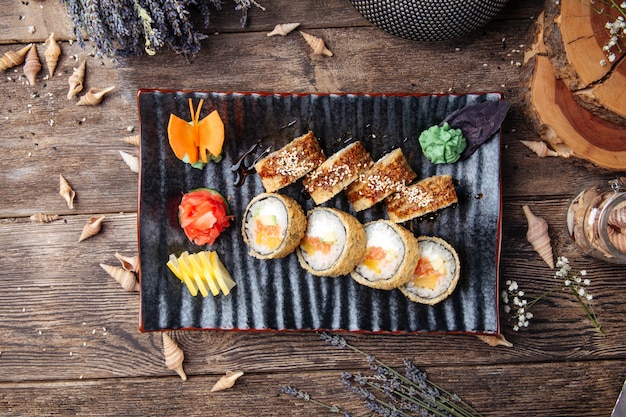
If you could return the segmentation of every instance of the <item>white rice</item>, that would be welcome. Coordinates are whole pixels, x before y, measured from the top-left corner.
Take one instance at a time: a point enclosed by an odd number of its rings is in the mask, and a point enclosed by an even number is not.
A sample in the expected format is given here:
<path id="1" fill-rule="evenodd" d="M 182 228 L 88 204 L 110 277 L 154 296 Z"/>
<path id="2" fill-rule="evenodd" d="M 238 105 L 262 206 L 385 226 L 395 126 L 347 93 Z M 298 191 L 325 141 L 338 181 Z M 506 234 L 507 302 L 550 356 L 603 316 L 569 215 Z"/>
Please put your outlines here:
<path id="1" fill-rule="evenodd" d="M 269 254 L 277 250 L 282 244 L 275 248 L 270 248 L 269 246 L 257 243 L 255 238 L 257 238 L 253 219 L 258 216 L 275 216 L 279 226 L 281 243 L 285 238 L 287 233 L 288 223 L 288 214 L 285 206 L 280 200 L 274 197 L 268 197 L 260 200 L 252 204 L 247 213 L 245 227 L 246 232 L 251 249 L 260 254 L 265 255 Z"/>
<path id="2" fill-rule="evenodd" d="M 454 256 L 447 248 L 436 242 L 429 240 L 424 240 L 419 242 L 419 246 L 420 258 L 427 258 L 436 270 L 443 271 L 444 276 L 438 280 L 434 289 L 414 285 L 413 281 L 409 281 L 404 288 L 420 297 L 430 299 L 435 298 L 446 292 L 450 286 L 456 271 L 456 264 Z"/>
<path id="3" fill-rule="evenodd" d="M 337 261 L 340 257 L 346 245 L 346 238 L 347 240 L 346 230 L 340 219 L 334 213 L 324 210 L 315 210 L 309 214 L 305 237 L 316 237 L 327 241 L 330 236 L 335 240 L 329 253 L 325 254 L 320 251 L 316 251 L 312 254 L 308 253 L 304 250 L 301 250 L 302 257 L 313 269 L 321 271 L 331 268 Z"/>
<path id="4" fill-rule="evenodd" d="M 370 281 L 386 280 L 392 278 L 397 271 L 405 256 L 405 247 L 401 238 L 392 227 L 384 223 L 374 222 L 367 225 L 365 229 L 367 241 L 366 246 L 366 254 L 370 247 L 380 247 L 387 253 L 386 258 L 379 264 L 380 272 L 376 271 L 361 263 L 356 266 L 356 272 L 365 278 Z"/>

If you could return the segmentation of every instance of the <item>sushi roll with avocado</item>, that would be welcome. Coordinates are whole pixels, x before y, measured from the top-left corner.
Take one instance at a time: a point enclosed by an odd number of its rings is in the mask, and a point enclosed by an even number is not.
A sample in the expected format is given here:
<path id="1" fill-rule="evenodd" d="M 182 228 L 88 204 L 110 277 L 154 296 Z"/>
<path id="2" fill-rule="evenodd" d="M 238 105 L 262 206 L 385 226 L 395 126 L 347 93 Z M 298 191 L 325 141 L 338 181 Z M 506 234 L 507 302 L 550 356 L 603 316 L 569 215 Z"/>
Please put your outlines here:
<path id="1" fill-rule="evenodd" d="M 352 271 L 365 252 L 365 232 L 363 226 L 354 216 L 337 209 L 325 207 L 317 207 L 308 212 L 307 218 L 306 231 L 296 251 L 301 266 L 313 275 L 320 276 L 336 277 L 341 275 L 345 275 Z"/>
<path id="2" fill-rule="evenodd" d="M 354 280 L 363 285 L 377 289 L 390 290 L 406 283 L 411 279 L 419 258 L 417 238 L 408 230 L 388 220 L 378 220 L 367 223 L 364 227 L 367 241 L 365 254 L 351 275 Z"/>
<path id="3" fill-rule="evenodd" d="M 454 291 L 460 276 L 460 263 L 458 255 L 454 248 L 443 239 L 436 237 L 423 237 L 418 237 L 419 247 L 419 261 L 411 279 L 400 288 L 401 292 L 411 300 L 415 302 L 432 305 L 440 302 L 446 298 Z"/>
<path id="4" fill-rule="evenodd" d="M 277 193 L 262 193 L 251 200 L 246 209 L 242 226 L 242 233 L 244 241 L 250 249 L 249 254 L 257 259 L 269 259 L 282 258 L 293 252 L 304 235 L 306 228 L 306 217 L 302 208 L 298 202 L 291 198 Z"/>

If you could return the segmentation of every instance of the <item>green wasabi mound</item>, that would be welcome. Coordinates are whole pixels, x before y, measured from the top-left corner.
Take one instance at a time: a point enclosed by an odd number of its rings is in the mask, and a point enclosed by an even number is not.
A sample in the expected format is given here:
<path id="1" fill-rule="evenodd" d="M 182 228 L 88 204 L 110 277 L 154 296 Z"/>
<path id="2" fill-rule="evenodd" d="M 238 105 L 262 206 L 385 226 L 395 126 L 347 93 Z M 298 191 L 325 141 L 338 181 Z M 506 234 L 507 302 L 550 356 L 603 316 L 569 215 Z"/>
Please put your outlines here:
<path id="1" fill-rule="evenodd" d="M 418 140 L 425 156 L 428 160 L 435 164 L 453 163 L 459 160 L 460 156 L 467 146 L 467 143 L 460 129 L 452 129 L 446 121 L 442 126 L 434 125 L 421 133 Z"/>

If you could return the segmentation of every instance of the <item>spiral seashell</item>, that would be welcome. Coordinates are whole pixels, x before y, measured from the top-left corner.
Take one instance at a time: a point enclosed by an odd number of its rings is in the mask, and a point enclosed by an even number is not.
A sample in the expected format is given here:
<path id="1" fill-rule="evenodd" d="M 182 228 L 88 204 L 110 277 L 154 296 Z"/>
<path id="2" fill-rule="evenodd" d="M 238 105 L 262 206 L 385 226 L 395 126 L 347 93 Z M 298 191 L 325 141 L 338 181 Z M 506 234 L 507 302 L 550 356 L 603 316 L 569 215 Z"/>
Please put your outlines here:
<path id="1" fill-rule="evenodd" d="M 125 270 L 133 272 L 139 272 L 139 260 L 138 256 L 127 256 L 123 255 L 118 252 L 117 251 L 114 255 L 116 259 L 118 259 L 122 265 Z"/>
<path id="2" fill-rule="evenodd" d="M 47 48 L 45 52 L 45 59 L 47 67 L 50 77 L 52 77 L 56 68 L 59 57 L 61 53 L 61 47 L 57 44 L 54 33 L 53 31 L 45 42 Z"/>
<path id="3" fill-rule="evenodd" d="M 496 335 L 476 335 L 479 339 L 488 344 L 488 345 L 493 347 L 498 346 L 512 347 L 513 345 L 512 343 L 507 340 L 506 339 L 502 334 L 498 334 Z"/>
<path id="4" fill-rule="evenodd" d="M 184 354 L 182 350 L 178 346 L 165 331 L 162 335 L 163 345 L 163 349 L 165 361 L 167 368 L 173 370 L 180 376 L 183 381 L 187 380 L 187 377 L 184 371 L 182 364 L 184 360 Z"/>
<path id="5" fill-rule="evenodd" d="M 83 95 L 77 103 L 77 105 L 97 105 L 101 103 L 104 97 L 107 93 L 111 91 L 116 87 L 111 86 L 106 88 L 101 88 L 93 87 L 89 89 L 85 95 Z"/>
<path id="6" fill-rule="evenodd" d="M 139 291 L 140 285 L 134 273 L 125 269 L 118 267 L 110 265 L 100 263 L 101 268 L 105 270 L 108 274 L 118 282 L 123 289 L 130 292 Z"/>
<path id="7" fill-rule="evenodd" d="M 233 387 L 237 379 L 241 377 L 244 373 L 240 371 L 236 372 L 231 371 L 227 371 L 225 375 L 220 378 L 212 388 L 209 392 L 215 392 L 224 390 Z"/>
<path id="8" fill-rule="evenodd" d="M 297 28 L 300 24 L 301 23 L 284 23 L 282 24 L 277 24 L 271 32 L 267 33 L 268 37 L 277 35 L 284 36 L 285 36 Z"/>
<path id="9" fill-rule="evenodd" d="M 549 157 L 558 156 L 558 153 L 548 148 L 547 144 L 543 141 L 529 141 L 521 140 L 520 142 L 531 150 L 540 157 Z"/>
<path id="10" fill-rule="evenodd" d="M 528 206 L 524 205 L 522 208 L 527 219 L 528 223 L 528 228 L 526 236 L 527 239 L 532 245 L 535 250 L 552 270 L 554 267 L 554 257 L 549 235 L 548 234 L 548 223 L 543 219 L 534 215 Z"/>
<path id="11" fill-rule="evenodd" d="M 325 45 L 324 41 L 320 38 L 316 36 L 300 31 L 300 32 L 306 41 L 311 47 L 314 54 L 320 55 L 333 56 L 333 54 Z"/>
<path id="12" fill-rule="evenodd" d="M 86 239 L 96 235 L 100 232 L 103 220 L 106 218 L 103 214 L 102 216 L 90 218 L 89 222 L 84 226 L 79 239 L 78 242 L 80 242 Z"/>
<path id="13" fill-rule="evenodd" d="M 33 222 L 45 223 L 49 223 L 60 219 L 60 216 L 41 213 L 37 213 L 30 216 L 29 219 Z"/>
<path id="14" fill-rule="evenodd" d="M 608 218 L 607 223 L 618 228 L 626 228 L 626 206 L 620 205 L 611 211 Z"/>
<path id="15" fill-rule="evenodd" d="M 133 172 L 138 173 L 139 171 L 139 161 L 137 157 L 127 153 L 123 151 L 118 151 L 122 157 L 124 161 L 129 167 Z"/>
<path id="16" fill-rule="evenodd" d="M 140 146 L 140 135 L 132 135 L 128 136 L 121 138 L 121 140 L 131 145 L 136 146 Z"/>
<path id="17" fill-rule="evenodd" d="M 60 186 L 59 193 L 66 201 L 69 209 L 73 209 L 74 207 L 73 202 L 76 194 L 62 174 L 60 174 Z"/>
<path id="18" fill-rule="evenodd" d="M 73 98 L 80 92 L 83 90 L 83 83 L 85 75 L 86 69 L 86 61 L 83 61 L 76 69 L 75 67 L 72 74 L 68 79 L 69 88 L 67 98 L 69 100 Z"/>
<path id="19" fill-rule="evenodd" d="M 29 81 L 30 85 L 34 85 L 36 82 L 36 77 L 42 68 L 37 51 L 36 45 L 32 45 L 26 56 L 23 71 Z"/>
<path id="20" fill-rule="evenodd" d="M 626 234 L 622 233 L 623 229 L 619 229 L 614 227 L 609 226 L 607 229 L 607 233 L 610 241 L 613 246 L 619 251 L 626 254 Z"/>
<path id="21" fill-rule="evenodd" d="M 0 70 L 6 70 L 14 67 L 23 63 L 27 54 L 33 45 L 32 43 L 17 51 L 7 51 L 0 59 Z"/>

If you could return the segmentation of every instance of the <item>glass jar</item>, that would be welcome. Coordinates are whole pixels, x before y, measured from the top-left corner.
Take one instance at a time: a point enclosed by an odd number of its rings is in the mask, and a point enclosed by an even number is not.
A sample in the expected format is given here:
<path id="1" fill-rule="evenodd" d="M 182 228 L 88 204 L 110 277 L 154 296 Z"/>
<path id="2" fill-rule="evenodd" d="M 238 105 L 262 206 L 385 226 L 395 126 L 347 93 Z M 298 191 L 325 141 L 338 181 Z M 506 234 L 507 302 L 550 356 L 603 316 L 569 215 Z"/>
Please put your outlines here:
<path id="1" fill-rule="evenodd" d="M 588 188 L 580 192 L 570 203 L 567 213 L 567 227 L 570 235 L 580 249 L 584 252 L 599 259 L 620 264 L 626 264 L 626 177 L 622 177 L 597 186 Z"/>

